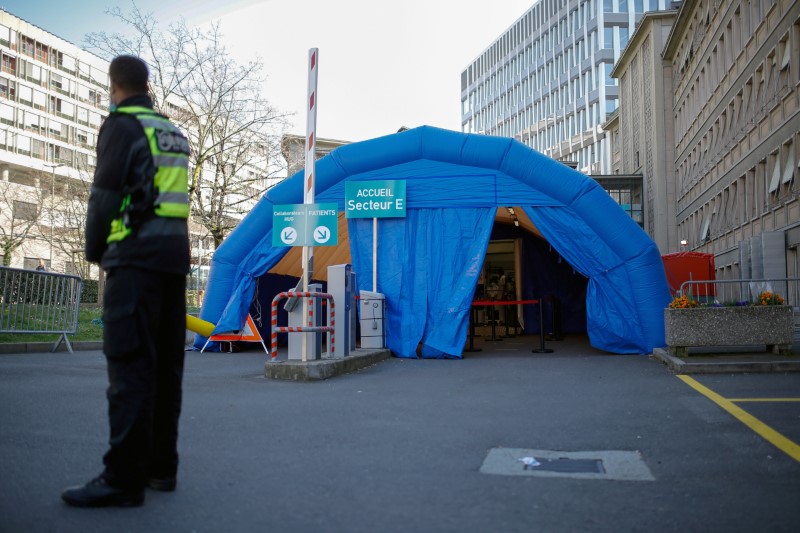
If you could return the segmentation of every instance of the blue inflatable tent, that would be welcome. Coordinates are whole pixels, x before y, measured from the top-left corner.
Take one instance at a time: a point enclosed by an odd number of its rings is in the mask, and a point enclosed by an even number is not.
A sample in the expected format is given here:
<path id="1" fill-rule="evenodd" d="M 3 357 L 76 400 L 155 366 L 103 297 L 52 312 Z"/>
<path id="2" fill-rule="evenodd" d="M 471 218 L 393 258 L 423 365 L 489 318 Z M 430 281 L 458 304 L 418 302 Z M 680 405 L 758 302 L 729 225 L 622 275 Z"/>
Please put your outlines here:
<path id="1" fill-rule="evenodd" d="M 594 180 L 511 139 L 459 133 L 427 126 L 342 147 L 316 162 L 316 202 L 337 202 L 343 217 L 345 181 L 406 180 L 407 218 L 382 219 L 379 226 L 378 288 L 387 298 L 387 345 L 398 357 L 416 357 L 419 343 L 424 357 L 460 357 L 466 338 L 470 306 L 498 207 L 520 207 L 541 235 L 578 272 L 589 279 L 586 291 L 586 330 L 593 347 L 615 353 L 647 353 L 664 344 L 663 310 L 670 300 L 661 257 L 655 244 Z M 270 189 L 214 254 L 201 318 L 217 324 L 215 332 L 240 330 L 253 300 L 258 278 L 269 272 L 291 249 L 272 246 L 272 206 L 303 202 L 303 171 Z M 372 255 L 372 220 L 350 218 L 341 246 L 348 241 L 360 289 L 371 289 Z"/>

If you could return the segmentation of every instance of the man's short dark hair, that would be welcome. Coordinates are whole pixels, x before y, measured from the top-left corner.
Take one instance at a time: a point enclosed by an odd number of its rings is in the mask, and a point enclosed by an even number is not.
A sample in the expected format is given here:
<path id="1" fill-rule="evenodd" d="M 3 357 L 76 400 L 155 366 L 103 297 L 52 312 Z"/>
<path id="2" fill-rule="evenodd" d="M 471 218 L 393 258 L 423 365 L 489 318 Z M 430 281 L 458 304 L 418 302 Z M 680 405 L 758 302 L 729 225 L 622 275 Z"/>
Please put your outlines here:
<path id="1" fill-rule="evenodd" d="M 131 55 L 121 55 L 114 58 L 111 62 L 109 68 L 109 76 L 111 81 L 121 89 L 131 92 L 140 93 L 147 93 L 148 89 L 147 85 L 149 74 L 148 68 L 145 62 L 139 58 Z"/>

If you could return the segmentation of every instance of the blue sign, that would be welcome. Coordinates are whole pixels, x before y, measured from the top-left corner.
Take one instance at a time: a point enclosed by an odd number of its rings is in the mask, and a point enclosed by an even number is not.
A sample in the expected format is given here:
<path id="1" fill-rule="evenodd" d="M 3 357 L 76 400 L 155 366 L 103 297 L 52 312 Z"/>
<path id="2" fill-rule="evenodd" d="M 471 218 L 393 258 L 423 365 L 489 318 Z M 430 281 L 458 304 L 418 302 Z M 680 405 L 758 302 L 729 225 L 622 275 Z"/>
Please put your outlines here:
<path id="1" fill-rule="evenodd" d="M 272 246 L 334 246 L 338 244 L 338 212 L 336 203 L 327 203 L 323 204 L 290 204 L 273 206 L 273 217 Z"/>
<path id="2" fill-rule="evenodd" d="M 406 216 L 406 180 L 374 180 L 370 181 L 352 182 L 348 180 L 345 184 L 345 210 L 346 218 L 397 218 Z"/>

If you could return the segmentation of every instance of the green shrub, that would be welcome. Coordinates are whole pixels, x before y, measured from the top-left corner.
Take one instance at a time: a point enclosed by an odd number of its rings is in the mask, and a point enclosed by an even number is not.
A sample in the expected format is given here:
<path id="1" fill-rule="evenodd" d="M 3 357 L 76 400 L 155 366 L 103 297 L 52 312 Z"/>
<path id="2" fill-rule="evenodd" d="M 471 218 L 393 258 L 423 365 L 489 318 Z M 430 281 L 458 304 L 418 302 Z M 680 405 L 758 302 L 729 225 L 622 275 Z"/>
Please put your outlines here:
<path id="1" fill-rule="evenodd" d="M 83 279 L 83 284 L 80 301 L 83 305 L 83 303 L 93 304 L 98 302 L 98 281 L 90 279 Z"/>

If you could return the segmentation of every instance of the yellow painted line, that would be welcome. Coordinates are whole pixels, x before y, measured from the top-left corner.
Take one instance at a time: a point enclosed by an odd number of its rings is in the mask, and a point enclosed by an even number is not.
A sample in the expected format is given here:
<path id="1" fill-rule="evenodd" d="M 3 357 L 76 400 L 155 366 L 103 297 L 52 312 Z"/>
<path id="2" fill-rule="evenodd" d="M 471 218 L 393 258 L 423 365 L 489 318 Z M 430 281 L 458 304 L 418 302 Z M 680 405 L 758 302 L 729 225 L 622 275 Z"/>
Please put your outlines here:
<path id="1" fill-rule="evenodd" d="M 702 394 L 739 420 L 760 436 L 800 463 L 800 446 L 787 438 L 734 404 L 730 401 L 704 386 L 692 378 L 686 375 L 676 376 L 698 392 Z"/>
<path id="2" fill-rule="evenodd" d="M 800 402 L 800 398 L 728 398 L 728 401 L 736 403 L 753 402 L 778 402 L 782 403 L 787 402 Z"/>

